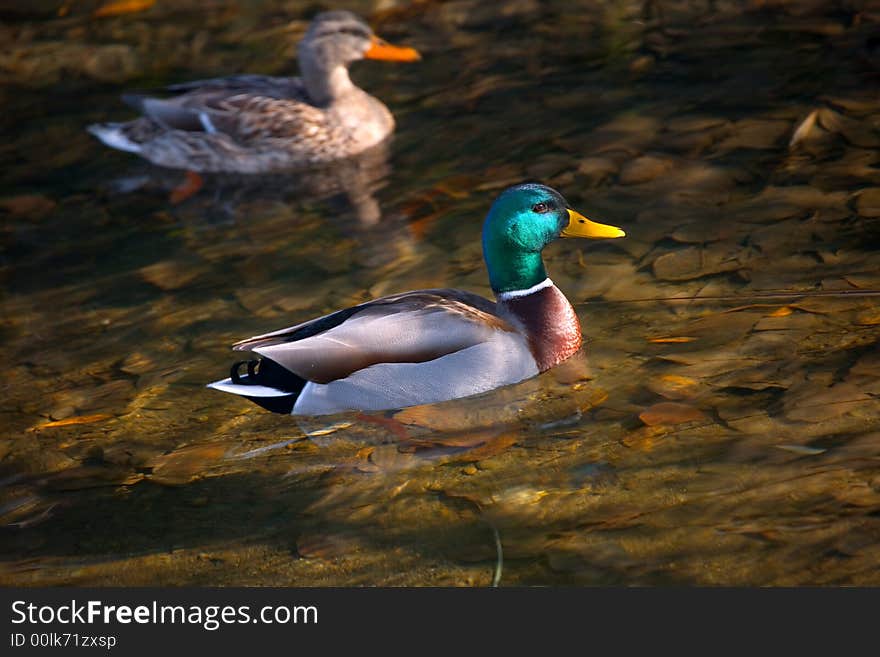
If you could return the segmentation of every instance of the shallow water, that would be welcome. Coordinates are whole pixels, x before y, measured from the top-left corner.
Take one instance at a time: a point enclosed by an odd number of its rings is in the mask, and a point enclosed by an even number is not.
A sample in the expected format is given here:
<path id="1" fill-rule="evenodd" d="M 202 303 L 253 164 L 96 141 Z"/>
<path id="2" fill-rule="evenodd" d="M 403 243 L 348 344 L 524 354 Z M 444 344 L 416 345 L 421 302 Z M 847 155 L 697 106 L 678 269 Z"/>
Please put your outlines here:
<path id="1" fill-rule="evenodd" d="M 390 151 L 326 171 L 259 179 L 209 178 L 202 192 L 178 204 L 168 196 L 183 177 L 102 147 L 83 131 L 89 122 L 130 117 L 119 92 L 226 73 L 294 71 L 289 55 L 305 24 L 304 2 L 160 2 L 145 12 L 94 20 L 95 3 L 58 1 L 28 15 L 3 4 L 2 131 L 0 180 L 3 378 L 0 405 L 0 583 L 16 585 L 98 584 L 429 585 L 602 584 L 880 584 L 880 227 L 880 63 L 873 40 L 880 14 L 878 2 L 604 2 L 351 2 L 390 40 L 416 46 L 425 58 L 415 65 L 359 63 L 354 78 L 391 107 L 399 123 Z M 587 342 L 582 356 L 531 381 L 474 398 L 389 413 L 295 421 L 203 387 L 226 373 L 234 341 L 383 294 L 421 287 L 455 286 L 490 295 L 478 241 L 482 218 L 498 190 L 528 178 L 554 185 L 586 216 L 625 228 L 627 239 L 605 242 L 563 241 L 546 251 L 547 270 L 579 311 Z"/>

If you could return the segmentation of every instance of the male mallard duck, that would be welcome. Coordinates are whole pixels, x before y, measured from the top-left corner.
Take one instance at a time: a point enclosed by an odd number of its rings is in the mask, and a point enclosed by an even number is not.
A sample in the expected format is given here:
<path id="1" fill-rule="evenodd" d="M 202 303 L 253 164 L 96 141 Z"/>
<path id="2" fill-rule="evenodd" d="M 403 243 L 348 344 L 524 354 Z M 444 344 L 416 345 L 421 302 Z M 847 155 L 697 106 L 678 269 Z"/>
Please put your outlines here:
<path id="1" fill-rule="evenodd" d="M 462 290 L 436 289 L 413 291 L 372 300 L 292 327 L 240 341 L 232 348 L 257 352 L 261 358 L 247 362 L 246 375 L 240 372 L 241 361 L 232 366 L 231 377 L 208 385 L 215 389 L 241 395 L 272 411 L 300 415 L 321 415 L 349 410 L 376 411 L 437 402 L 476 394 L 535 376 L 574 355 L 581 346 L 580 324 L 572 305 L 547 276 L 540 252 L 558 237 L 616 238 L 626 234 L 620 228 L 592 222 L 570 208 L 559 192 L 540 184 L 521 184 L 505 190 L 492 205 L 483 227 L 483 252 L 496 302 Z"/>
<path id="2" fill-rule="evenodd" d="M 374 35 L 367 23 L 348 11 L 335 11 L 319 14 L 310 25 L 297 51 L 302 78 L 243 75 L 198 81 L 169 87 L 177 96 L 166 99 L 127 95 L 123 98 L 146 116 L 126 123 L 94 124 L 88 130 L 109 146 L 138 154 L 158 165 L 204 172 L 262 173 L 273 170 L 316 165 L 359 153 L 383 141 L 394 129 L 394 119 L 385 105 L 353 84 L 348 74 L 348 65 L 363 58 L 413 62 L 421 57 L 413 48 L 391 46 Z"/>

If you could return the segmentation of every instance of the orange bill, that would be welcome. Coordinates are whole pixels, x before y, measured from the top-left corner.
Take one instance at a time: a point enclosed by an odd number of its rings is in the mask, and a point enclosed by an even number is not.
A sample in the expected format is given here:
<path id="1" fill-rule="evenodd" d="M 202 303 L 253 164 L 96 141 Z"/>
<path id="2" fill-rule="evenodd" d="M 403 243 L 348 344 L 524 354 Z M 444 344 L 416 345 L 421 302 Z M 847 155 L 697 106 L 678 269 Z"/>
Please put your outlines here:
<path id="1" fill-rule="evenodd" d="M 363 54 L 366 58 L 371 59 L 406 62 L 417 61 L 421 59 L 421 55 L 414 48 L 408 47 L 395 46 L 390 44 L 376 36 L 372 36 L 371 47 Z"/>

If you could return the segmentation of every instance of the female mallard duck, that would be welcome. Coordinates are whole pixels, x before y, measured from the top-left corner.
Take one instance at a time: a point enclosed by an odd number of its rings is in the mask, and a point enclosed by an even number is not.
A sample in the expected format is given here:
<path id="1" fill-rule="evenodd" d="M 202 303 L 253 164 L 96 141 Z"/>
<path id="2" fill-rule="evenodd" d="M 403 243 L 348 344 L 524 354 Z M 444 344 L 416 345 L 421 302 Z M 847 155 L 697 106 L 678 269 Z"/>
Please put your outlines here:
<path id="1" fill-rule="evenodd" d="M 619 228 L 592 222 L 570 208 L 559 192 L 540 184 L 522 184 L 505 190 L 492 205 L 483 227 L 483 251 L 496 303 L 467 291 L 448 289 L 419 290 L 380 298 L 288 328 L 240 341 L 232 348 L 257 352 L 261 358 L 247 362 L 246 375 L 240 372 L 241 361 L 232 367 L 231 377 L 208 385 L 213 388 L 243 396 L 272 411 L 300 415 L 319 415 L 351 410 L 376 411 L 436 402 L 473 395 L 535 376 L 574 355 L 581 346 L 580 324 L 573 307 L 546 275 L 541 250 L 558 237 L 616 238 L 626 234 Z"/>
<path id="2" fill-rule="evenodd" d="M 156 164 L 198 172 L 264 173 L 268 171 L 316 165 L 359 153 L 383 141 L 394 129 L 394 119 L 385 105 L 353 84 L 348 74 L 348 65 L 363 58 L 413 62 L 421 57 L 415 49 L 389 45 L 374 35 L 368 25 L 349 11 L 335 11 L 319 14 L 311 23 L 298 51 L 301 78 L 242 75 L 198 81 L 169 87 L 169 91 L 182 93 L 167 100 L 131 95 L 123 98 L 146 116 L 126 123 L 94 124 L 88 130 L 109 146 L 138 154 Z"/>

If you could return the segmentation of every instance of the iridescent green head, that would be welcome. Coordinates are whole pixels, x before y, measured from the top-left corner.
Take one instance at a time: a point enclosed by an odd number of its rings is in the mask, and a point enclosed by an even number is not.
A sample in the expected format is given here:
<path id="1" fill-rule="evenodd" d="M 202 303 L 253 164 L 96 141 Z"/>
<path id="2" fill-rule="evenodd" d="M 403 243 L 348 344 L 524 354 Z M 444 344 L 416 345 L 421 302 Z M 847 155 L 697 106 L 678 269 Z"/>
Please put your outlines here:
<path id="1" fill-rule="evenodd" d="M 571 209 L 560 193 L 544 185 L 531 183 L 513 186 L 504 191 L 493 204 L 484 223 L 482 236 L 483 250 L 492 288 L 495 293 L 527 289 L 543 281 L 547 276 L 541 256 L 543 248 L 559 237 L 611 238 L 624 236 L 625 232 L 618 228 L 593 222 Z"/>

